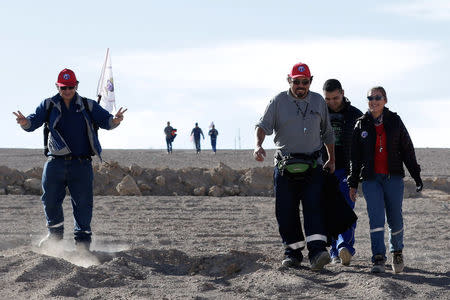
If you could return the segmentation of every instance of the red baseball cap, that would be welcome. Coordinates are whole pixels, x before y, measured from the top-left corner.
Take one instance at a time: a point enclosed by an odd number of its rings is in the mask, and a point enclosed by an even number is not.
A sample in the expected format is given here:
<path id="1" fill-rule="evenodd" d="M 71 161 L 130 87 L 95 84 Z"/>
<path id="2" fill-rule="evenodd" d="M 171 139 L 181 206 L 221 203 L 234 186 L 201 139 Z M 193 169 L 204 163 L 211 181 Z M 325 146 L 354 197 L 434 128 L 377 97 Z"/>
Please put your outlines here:
<path id="1" fill-rule="evenodd" d="M 305 77 L 310 78 L 311 76 L 311 74 L 309 68 L 306 64 L 300 62 L 294 65 L 290 74 L 288 74 L 289 77 L 294 78 L 301 77 Z"/>
<path id="2" fill-rule="evenodd" d="M 68 69 L 64 69 L 59 73 L 58 78 L 56 84 L 59 86 L 76 86 L 78 83 L 75 74 L 72 70 Z"/>

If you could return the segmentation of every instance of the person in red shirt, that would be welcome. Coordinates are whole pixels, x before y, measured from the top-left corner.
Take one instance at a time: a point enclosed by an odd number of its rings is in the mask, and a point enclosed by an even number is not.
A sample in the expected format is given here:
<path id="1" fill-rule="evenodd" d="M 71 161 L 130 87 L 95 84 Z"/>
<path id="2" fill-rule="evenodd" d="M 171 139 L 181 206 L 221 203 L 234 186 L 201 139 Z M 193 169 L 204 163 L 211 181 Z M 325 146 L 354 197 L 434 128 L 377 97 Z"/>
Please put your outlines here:
<path id="1" fill-rule="evenodd" d="M 403 246 L 403 227 L 402 206 L 404 186 L 403 178 L 405 174 L 403 167 L 404 163 L 415 182 L 418 192 L 422 191 L 423 185 L 420 175 L 421 169 L 417 162 L 413 144 L 407 130 L 400 117 L 385 106 L 388 100 L 385 89 L 381 85 L 370 89 L 367 96 L 369 109 L 356 123 L 352 139 L 350 173 L 347 180 L 350 188 L 350 198 L 356 202 L 356 193 L 359 181 L 362 180 L 362 189 L 367 205 L 370 227 L 372 258 L 373 265 L 371 272 L 376 273 L 385 272 L 386 248 L 384 241 L 385 220 L 387 220 L 389 231 L 389 249 L 393 256 L 392 265 L 395 273 L 403 272 L 404 264 L 402 252 Z"/>

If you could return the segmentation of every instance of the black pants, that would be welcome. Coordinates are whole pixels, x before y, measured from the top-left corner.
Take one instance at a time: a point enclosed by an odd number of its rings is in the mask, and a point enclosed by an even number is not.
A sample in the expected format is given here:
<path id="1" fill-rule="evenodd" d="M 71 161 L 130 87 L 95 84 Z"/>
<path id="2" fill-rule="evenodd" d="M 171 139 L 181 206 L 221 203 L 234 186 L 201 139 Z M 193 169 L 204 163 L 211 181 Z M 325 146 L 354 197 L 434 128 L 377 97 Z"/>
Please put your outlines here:
<path id="1" fill-rule="evenodd" d="M 314 168 L 310 182 L 306 183 L 302 183 L 288 179 L 287 176 L 281 176 L 277 167 L 274 170 L 274 189 L 276 200 L 276 217 L 278 222 L 280 234 L 288 255 L 291 250 L 303 249 L 305 246 L 305 237 L 303 235 L 299 209 L 300 201 L 302 202 L 302 207 L 306 239 L 306 244 L 310 258 L 322 251 L 326 251 L 327 236 L 324 220 L 324 206 L 322 198 L 322 193 L 324 180 L 322 166 L 318 165 Z"/>

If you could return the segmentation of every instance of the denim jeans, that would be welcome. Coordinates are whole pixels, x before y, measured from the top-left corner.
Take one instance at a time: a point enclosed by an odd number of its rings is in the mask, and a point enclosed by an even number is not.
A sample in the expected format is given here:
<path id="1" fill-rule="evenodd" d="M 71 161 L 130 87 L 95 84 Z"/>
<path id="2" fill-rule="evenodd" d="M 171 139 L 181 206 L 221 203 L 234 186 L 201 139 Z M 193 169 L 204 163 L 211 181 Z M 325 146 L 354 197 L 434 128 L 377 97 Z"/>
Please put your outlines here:
<path id="1" fill-rule="evenodd" d="M 217 139 L 215 138 L 211 138 L 211 144 L 213 152 L 216 152 L 216 143 Z"/>
<path id="2" fill-rule="evenodd" d="M 201 151 L 201 147 L 200 138 L 198 139 L 194 139 L 196 150 L 197 154 L 198 153 Z"/>
<path id="3" fill-rule="evenodd" d="M 286 248 L 285 254 L 289 255 L 294 250 L 305 248 L 305 238 L 302 231 L 302 226 L 300 221 L 299 206 L 301 200 L 302 206 L 305 232 L 306 236 L 306 244 L 309 251 L 309 257 L 311 258 L 322 251 L 326 251 L 326 245 L 327 239 L 323 213 L 324 211 L 322 193 L 324 178 L 323 180 L 322 166 L 318 165 L 314 170 L 312 176 L 311 181 L 307 183 L 300 183 L 289 179 L 285 176 L 281 176 L 277 167 L 274 170 L 274 190 L 276 201 L 276 216 L 282 241 Z"/>
<path id="4" fill-rule="evenodd" d="M 337 240 L 333 240 L 331 245 L 330 254 L 331 257 L 337 257 L 340 249 L 344 247 L 348 249 L 352 256 L 355 254 L 354 244 L 355 242 L 355 235 L 356 221 L 348 230 L 340 234 L 339 235 Z M 339 188 L 344 197 L 351 208 L 354 209 L 355 203 L 350 199 L 349 190 L 346 177 L 347 177 L 347 173 L 345 169 L 337 169 L 334 174 L 337 178 L 339 183 Z"/>
<path id="5" fill-rule="evenodd" d="M 172 137 L 166 137 L 167 151 L 168 153 L 172 153 Z"/>
<path id="6" fill-rule="evenodd" d="M 385 256 L 386 250 L 384 239 L 385 218 L 387 220 L 389 231 L 389 248 L 390 252 L 398 251 L 403 249 L 403 226 L 402 207 L 404 187 L 403 177 L 396 175 L 391 175 L 377 174 L 373 180 L 363 181 L 362 186 L 363 193 L 366 200 L 370 226 L 370 231 L 372 255 L 372 262 L 375 255 L 381 255 Z"/>
<path id="7" fill-rule="evenodd" d="M 42 181 L 43 194 L 41 198 L 43 204 L 49 232 L 52 233 L 62 234 L 64 221 L 64 217 L 62 204 L 66 194 L 66 187 L 68 187 L 71 197 L 74 219 L 74 237 L 76 241 L 91 241 L 91 224 L 93 205 L 93 173 L 91 161 L 86 159 L 82 160 L 77 159 L 69 160 L 62 158 L 56 158 L 50 157 L 45 164 L 43 172 Z"/>

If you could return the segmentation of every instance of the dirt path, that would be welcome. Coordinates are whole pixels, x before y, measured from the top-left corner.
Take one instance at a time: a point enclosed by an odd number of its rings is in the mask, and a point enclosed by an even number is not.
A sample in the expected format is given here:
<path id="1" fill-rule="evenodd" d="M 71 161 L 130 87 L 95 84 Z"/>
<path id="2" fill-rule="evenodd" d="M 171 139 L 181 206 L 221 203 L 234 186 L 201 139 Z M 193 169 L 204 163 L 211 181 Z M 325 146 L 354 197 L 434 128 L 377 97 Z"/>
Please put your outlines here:
<path id="1" fill-rule="evenodd" d="M 246 298 L 267 299 L 308 298 L 403 299 L 450 299 L 449 217 L 450 195 L 439 192 L 425 191 L 422 198 L 409 198 L 404 200 L 405 234 L 405 273 L 394 275 L 388 266 L 386 275 L 370 275 L 370 245 L 364 199 L 359 199 L 356 208 L 359 219 L 356 235 L 356 255 L 350 267 L 329 265 L 320 273 L 312 273 L 305 262 L 300 269 L 284 269 L 280 267 L 282 249 L 275 219 L 273 198 L 255 197 L 95 197 L 93 229 L 94 233 L 93 255 L 80 257 L 74 254 L 71 235 L 72 219 L 69 199 L 65 199 L 66 233 L 62 248 L 54 253 L 57 257 L 44 255 L 34 246 L 45 231 L 41 204 L 38 196 L 0 196 L 0 286 L 2 299 L 47 299 L 51 297 L 79 297 L 83 299 L 207 299 L 214 298 L 227 299 Z"/>

